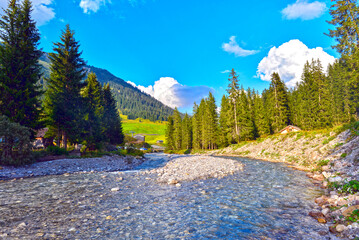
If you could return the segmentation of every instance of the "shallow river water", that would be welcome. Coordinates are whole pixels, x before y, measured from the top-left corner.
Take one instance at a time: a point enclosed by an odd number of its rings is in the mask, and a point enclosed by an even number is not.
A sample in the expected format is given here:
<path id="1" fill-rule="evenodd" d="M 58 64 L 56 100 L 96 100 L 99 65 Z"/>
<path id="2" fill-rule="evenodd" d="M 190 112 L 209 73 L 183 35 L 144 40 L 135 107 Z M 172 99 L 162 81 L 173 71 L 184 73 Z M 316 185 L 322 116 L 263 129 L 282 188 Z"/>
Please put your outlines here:
<path id="1" fill-rule="evenodd" d="M 168 160 L 165 154 L 155 154 L 147 156 L 151 159 L 133 171 L 105 173 L 88 173 L 52 176 L 14 180 L 0 183 L 0 239 L 122 239 L 321 239 L 329 239 L 318 233 L 327 230 L 326 226 L 318 223 L 307 214 L 313 207 L 315 197 L 321 195 L 321 190 L 313 185 L 303 172 L 291 169 L 282 164 L 233 157 L 244 164 L 244 171 L 221 179 L 212 179 L 181 183 L 181 187 L 156 183 L 154 175 L 141 174 L 143 170 L 161 166 Z"/>

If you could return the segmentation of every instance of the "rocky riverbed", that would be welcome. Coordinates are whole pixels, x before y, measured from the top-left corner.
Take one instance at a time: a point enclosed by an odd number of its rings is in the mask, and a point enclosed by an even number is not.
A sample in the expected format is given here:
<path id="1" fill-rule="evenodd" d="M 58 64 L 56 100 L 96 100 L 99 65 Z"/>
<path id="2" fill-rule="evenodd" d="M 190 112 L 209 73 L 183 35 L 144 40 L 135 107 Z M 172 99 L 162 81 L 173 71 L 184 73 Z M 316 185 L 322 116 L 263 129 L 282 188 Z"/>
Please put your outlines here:
<path id="1" fill-rule="evenodd" d="M 17 178 L 32 177 L 52 175 L 57 175 L 74 173 L 79 172 L 106 172 L 126 170 L 132 169 L 142 163 L 146 159 L 137 157 L 112 155 L 113 156 L 106 156 L 98 158 L 65 159 L 62 159 L 44 162 L 40 162 L 25 166 L 21 167 L 0 166 L 0 180 Z"/>
<path id="2" fill-rule="evenodd" d="M 327 228 L 308 215 L 314 204 L 313 199 L 322 195 L 322 190 L 311 183 L 304 173 L 289 168 L 282 164 L 242 158 L 218 158 L 236 162 L 243 167 L 243 171 L 237 171 L 222 178 L 197 179 L 192 181 L 183 181 L 179 187 L 172 185 L 158 183 L 158 174 L 143 174 L 150 169 L 160 169 L 170 162 L 178 160 L 180 157 L 161 154 L 147 155 L 147 160 L 131 171 L 99 172 L 86 172 L 0 181 L 0 238 L 9 239 L 221 239 L 329 239 L 331 236 Z"/>
<path id="3" fill-rule="evenodd" d="M 261 141 L 255 141 L 245 144 L 232 146 L 227 148 L 211 152 L 211 154 L 249 157 L 268 161 L 283 162 L 297 169 L 308 171 L 307 176 L 313 179 L 315 184 L 320 184 L 325 193 L 314 201 L 318 204 L 309 212 L 310 216 L 327 227 L 332 233 L 341 238 L 348 239 L 358 239 L 359 235 L 359 211 L 355 212 L 359 207 L 359 184 L 353 188 L 353 181 L 359 181 L 359 136 L 357 130 L 353 129 L 349 129 L 339 134 L 332 132 L 316 132 L 308 133 L 308 132 L 274 136 L 269 137 Z"/>
<path id="4" fill-rule="evenodd" d="M 243 171 L 243 165 L 237 161 L 229 159 L 222 158 L 209 156 L 178 156 L 174 156 L 170 156 L 171 160 L 163 167 L 146 172 L 158 174 L 157 181 L 161 183 L 175 184 L 180 187 L 180 182 L 185 181 L 190 181 L 198 179 L 218 178 L 220 179 L 228 175 L 232 175 L 236 172 Z"/>

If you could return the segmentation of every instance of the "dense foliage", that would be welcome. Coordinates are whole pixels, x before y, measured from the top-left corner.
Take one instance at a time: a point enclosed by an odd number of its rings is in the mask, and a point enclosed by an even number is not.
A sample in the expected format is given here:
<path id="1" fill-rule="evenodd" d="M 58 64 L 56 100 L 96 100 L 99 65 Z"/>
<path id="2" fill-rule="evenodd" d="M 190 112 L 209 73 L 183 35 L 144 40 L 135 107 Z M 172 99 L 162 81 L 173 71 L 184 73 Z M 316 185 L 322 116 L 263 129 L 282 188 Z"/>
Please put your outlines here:
<path id="1" fill-rule="evenodd" d="M 2 115 L 0 118 L 0 134 L 1 138 L 0 145 L 0 154 L 1 152 L 0 160 L 0 164 L 11 165 L 21 165 L 31 163 L 32 160 L 31 155 L 31 151 L 30 130 L 26 127 L 14 122 L 10 121 L 8 117 Z"/>
<path id="2" fill-rule="evenodd" d="M 19 123 L 32 129 L 39 129 L 40 99 L 41 92 L 37 83 L 41 75 L 41 67 L 38 63 L 41 53 L 38 48 L 40 36 L 35 23 L 31 17 L 32 8 L 30 0 L 19 1 L 15 0 L 11 0 L 0 19 L 0 88 L 0 114 L 8 116 L 13 121 Z"/>

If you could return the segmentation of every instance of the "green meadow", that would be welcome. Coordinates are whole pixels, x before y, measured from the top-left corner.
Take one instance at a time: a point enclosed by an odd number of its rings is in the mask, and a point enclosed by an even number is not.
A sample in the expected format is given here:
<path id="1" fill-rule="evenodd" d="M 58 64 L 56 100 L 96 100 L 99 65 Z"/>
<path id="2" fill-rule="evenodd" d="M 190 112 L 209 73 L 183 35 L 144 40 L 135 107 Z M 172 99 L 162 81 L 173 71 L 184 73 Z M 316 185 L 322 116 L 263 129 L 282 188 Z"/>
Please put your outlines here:
<path id="1" fill-rule="evenodd" d="M 123 115 L 121 115 L 123 131 L 125 135 L 132 135 L 131 131 L 134 131 L 133 135 L 140 134 L 145 135 L 146 139 L 146 142 L 150 144 L 157 144 L 155 143 L 159 140 L 163 140 L 165 143 L 165 138 L 166 126 L 167 122 L 163 121 L 159 121 L 153 122 L 149 120 L 139 118 L 134 120 L 127 119 L 127 116 Z"/>

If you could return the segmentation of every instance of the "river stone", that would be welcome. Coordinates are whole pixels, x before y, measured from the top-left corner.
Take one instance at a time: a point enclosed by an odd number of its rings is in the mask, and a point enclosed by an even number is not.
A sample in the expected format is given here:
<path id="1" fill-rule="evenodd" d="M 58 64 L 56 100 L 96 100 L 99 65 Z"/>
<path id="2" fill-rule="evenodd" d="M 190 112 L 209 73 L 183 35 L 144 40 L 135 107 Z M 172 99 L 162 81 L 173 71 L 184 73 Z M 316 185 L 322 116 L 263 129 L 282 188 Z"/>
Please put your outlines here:
<path id="1" fill-rule="evenodd" d="M 116 188 L 112 188 L 111 191 L 112 192 L 116 192 L 120 190 L 117 186 Z"/>
<path id="2" fill-rule="evenodd" d="M 168 182 L 169 185 L 174 185 L 178 183 L 178 181 L 174 179 L 169 179 Z"/>
<path id="3" fill-rule="evenodd" d="M 325 208 L 322 210 L 322 214 L 326 216 L 330 211 L 330 209 L 329 208 Z"/>
<path id="4" fill-rule="evenodd" d="M 354 228 L 359 228 L 359 224 L 356 222 L 351 225 L 353 229 Z"/>
<path id="5" fill-rule="evenodd" d="M 359 205 L 353 205 L 355 206 L 351 206 L 347 208 L 347 209 L 343 211 L 343 215 L 346 217 L 347 217 L 351 215 L 353 211 L 359 209 Z"/>
<path id="6" fill-rule="evenodd" d="M 339 233 L 344 231 L 345 230 L 345 226 L 341 224 L 340 224 L 336 226 L 336 231 L 339 232 Z"/>
<path id="7" fill-rule="evenodd" d="M 325 218 L 319 218 L 316 220 L 320 223 L 326 223 L 327 222 Z"/>

